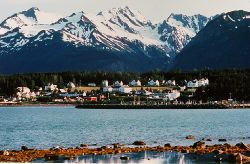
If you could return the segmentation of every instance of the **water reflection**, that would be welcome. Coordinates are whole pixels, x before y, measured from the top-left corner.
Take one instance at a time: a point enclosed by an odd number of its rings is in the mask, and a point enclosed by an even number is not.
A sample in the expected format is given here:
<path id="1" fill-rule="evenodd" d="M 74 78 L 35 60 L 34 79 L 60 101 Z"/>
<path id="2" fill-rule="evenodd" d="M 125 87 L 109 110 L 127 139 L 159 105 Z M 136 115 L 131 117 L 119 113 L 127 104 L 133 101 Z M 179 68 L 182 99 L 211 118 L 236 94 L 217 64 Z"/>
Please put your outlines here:
<path id="1" fill-rule="evenodd" d="M 146 151 L 148 152 L 130 153 L 110 155 L 86 155 L 78 157 L 72 160 L 68 160 L 65 158 L 61 157 L 59 160 L 55 161 L 44 161 L 44 159 L 38 159 L 32 162 L 36 163 L 39 162 L 39 163 L 44 162 L 68 163 L 87 163 L 85 164 L 92 163 L 100 163 L 98 164 L 105 163 L 141 163 L 145 164 L 149 163 L 160 164 L 195 164 L 204 163 L 204 161 L 201 162 L 193 160 L 187 158 L 184 154 L 175 152 L 160 152 Z M 121 160 L 120 156 L 121 157 L 128 157 L 128 160 Z"/>

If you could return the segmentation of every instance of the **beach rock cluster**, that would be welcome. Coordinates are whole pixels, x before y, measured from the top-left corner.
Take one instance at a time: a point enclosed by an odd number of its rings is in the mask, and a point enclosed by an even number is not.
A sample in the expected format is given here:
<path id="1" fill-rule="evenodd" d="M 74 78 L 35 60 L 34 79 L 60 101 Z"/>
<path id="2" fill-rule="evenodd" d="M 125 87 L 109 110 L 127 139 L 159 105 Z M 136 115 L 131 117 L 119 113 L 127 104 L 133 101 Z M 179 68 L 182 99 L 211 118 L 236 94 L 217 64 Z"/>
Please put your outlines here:
<path id="1" fill-rule="evenodd" d="M 6 151 L 0 151 L 0 162 L 30 162 L 34 160 L 40 158 L 46 161 L 57 161 L 58 159 L 71 160 L 75 159 L 77 156 L 88 155 L 100 155 L 111 154 L 136 153 L 146 151 L 169 152 L 167 151 L 173 152 L 172 151 L 184 153 L 187 158 L 189 158 L 201 161 L 227 161 L 231 162 L 233 161 L 250 162 L 250 154 L 249 145 L 243 143 L 239 143 L 235 145 L 231 145 L 226 143 L 224 144 L 210 145 L 206 145 L 204 141 L 199 141 L 190 146 L 172 146 L 168 143 L 163 146 L 148 147 L 144 141 L 136 141 L 133 143 L 134 147 L 124 147 L 124 145 L 117 143 L 113 144 L 113 146 L 104 146 L 97 148 L 90 148 L 85 145 L 81 145 L 75 148 L 53 148 L 46 150 L 42 150 L 30 149 L 26 147 L 22 147 L 21 150 Z M 129 160 L 128 156 L 122 156 L 119 160 Z"/>

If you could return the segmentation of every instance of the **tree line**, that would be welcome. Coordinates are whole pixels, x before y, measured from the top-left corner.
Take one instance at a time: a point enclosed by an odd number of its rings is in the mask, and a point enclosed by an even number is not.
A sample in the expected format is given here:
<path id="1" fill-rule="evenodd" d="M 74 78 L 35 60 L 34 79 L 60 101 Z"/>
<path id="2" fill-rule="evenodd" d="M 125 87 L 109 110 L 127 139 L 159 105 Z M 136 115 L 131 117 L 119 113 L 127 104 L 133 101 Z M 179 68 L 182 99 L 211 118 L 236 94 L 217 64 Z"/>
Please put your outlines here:
<path id="1" fill-rule="evenodd" d="M 185 85 L 185 80 L 188 81 L 195 79 L 208 78 L 210 83 L 208 87 L 199 89 L 197 93 L 201 92 L 197 97 L 201 95 L 200 99 L 208 100 L 224 100 L 228 99 L 230 95 L 235 99 L 241 101 L 250 101 L 250 70 L 228 70 L 216 71 L 207 70 L 203 71 L 194 71 L 190 72 L 174 71 L 171 72 L 153 71 L 145 73 L 127 72 L 105 72 L 101 71 L 91 72 L 86 71 L 84 72 L 73 72 L 51 73 L 38 73 L 26 74 L 4 75 L 0 75 L 0 95 L 5 96 L 12 96 L 16 93 L 16 88 L 21 86 L 28 87 L 31 89 L 35 89 L 39 87 L 43 87 L 49 83 L 57 84 L 61 88 L 65 87 L 68 82 L 72 82 L 78 86 L 83 86 L 89 83 L 93 82 L 100 86 L 102 80 L 108 80 L 112 84 L 115 80 L 123 81 L 126 85 L 132 80 L 141 80 L 142 84 L 146 84 L 149 79 L 158 80 L 160 81 L 165 80 L 176 80 L 176 83 L 180 85 Z"/>

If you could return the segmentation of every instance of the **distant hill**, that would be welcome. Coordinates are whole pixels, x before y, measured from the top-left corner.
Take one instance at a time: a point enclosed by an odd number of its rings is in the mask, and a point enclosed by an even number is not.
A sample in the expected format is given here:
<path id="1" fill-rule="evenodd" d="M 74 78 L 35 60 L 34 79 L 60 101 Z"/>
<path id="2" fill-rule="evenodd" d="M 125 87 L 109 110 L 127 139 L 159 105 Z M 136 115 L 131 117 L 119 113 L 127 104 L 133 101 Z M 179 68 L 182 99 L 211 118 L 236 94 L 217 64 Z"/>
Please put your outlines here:
<path id="1" fill-rule="evenodd" d="M 234 11 L 227 13 L 221 15 L 216 18 L 208 23 L 192 40 L 177 56 L 174 62 L 174 69 L 190 70 L 199 69 L 241 69 L 250 68 L 250 13 L 245 11 Z"/>

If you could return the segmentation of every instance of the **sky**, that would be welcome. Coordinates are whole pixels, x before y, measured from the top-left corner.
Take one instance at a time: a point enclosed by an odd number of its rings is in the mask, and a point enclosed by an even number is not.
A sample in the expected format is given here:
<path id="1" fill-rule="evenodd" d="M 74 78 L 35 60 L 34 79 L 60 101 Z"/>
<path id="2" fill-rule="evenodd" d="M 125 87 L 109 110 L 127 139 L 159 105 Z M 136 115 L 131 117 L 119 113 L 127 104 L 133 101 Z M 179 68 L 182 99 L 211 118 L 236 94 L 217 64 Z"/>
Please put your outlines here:
<path id="1" fill-rule="evenodd" d="M 189 15 L 200 14 L 210 16 L 221 13 L 239 9 L 243 10 L 250 11 L 250 0 L 0 0 L 0 21 L 1 21 L 15 13 L 26 10 L 32 7 L 38 7 L 40 10 L 48 12 L 57 13 L 64 16 L 70 15 L 74 12 L 83 11 L 87 13 L 92 13 L 96 14 L 100 11 L 107 10 L 112 8 L 117 7 L 127 6 L 131 8 L 139 11 L 147 18 L 153 21 L 159 21 L 165 19 L 172 13 L 180 13 Z"/>

